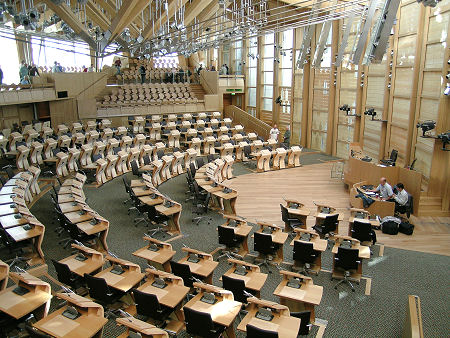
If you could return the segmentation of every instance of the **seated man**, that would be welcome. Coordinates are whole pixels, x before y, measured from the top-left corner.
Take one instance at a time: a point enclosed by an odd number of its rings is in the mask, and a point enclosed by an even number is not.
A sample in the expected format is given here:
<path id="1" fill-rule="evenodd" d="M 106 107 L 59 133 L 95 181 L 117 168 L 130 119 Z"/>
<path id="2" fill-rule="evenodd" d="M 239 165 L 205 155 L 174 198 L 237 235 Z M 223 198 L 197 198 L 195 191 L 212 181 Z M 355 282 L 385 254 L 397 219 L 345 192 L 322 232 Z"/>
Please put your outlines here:
<path id="1" fill-rule="evenodd" d="M 400 207 L 404 206 L 407 204 L 408 200 L 408 194 L 404 188 L 404 186 L 402 183 L 398 183 L 396 186 L 397 190 L 397 194 L 395 194 L 394 193 L 393 198 L 395 202 L 395 210 L 396 212 L 399 211 Z"/>
<path id="2" fill-rule="evenodd" d="M 369 190 L 373 192 L 379 193 L 380 198 L 385 201 L 390 200 L 393 198 L 394 194 L 392 188 L 387 182 L 386 178 L 384 177 L 383 176 L 380 180 L 380 183 L 376 189 Z"/>

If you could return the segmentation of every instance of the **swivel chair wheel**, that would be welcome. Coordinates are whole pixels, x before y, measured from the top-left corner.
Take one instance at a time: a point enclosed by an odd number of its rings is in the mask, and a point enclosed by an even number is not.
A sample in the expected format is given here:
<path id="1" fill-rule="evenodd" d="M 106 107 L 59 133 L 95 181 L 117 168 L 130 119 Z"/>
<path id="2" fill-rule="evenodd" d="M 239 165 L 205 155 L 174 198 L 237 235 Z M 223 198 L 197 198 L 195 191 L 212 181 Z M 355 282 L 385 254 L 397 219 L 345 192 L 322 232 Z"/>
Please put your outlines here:
<path id="1" fill-rule="evenodd" d="M 355 292 L 355 289 L 352 289 L 352 292 Z"/>

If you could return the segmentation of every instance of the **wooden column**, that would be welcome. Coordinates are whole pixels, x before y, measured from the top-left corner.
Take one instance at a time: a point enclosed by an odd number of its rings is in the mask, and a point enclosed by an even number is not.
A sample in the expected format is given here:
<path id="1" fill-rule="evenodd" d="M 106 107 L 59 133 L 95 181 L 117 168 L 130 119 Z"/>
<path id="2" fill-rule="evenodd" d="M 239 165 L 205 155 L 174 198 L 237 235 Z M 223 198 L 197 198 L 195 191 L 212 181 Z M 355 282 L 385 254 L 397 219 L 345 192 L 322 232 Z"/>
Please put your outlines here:
<path id="1" fill-rule="evenodd" d="M 336 151 L 336 145 L 337 131 L 335 127 L 338 123 L 338 113 L 336 99 L 337 72 L 337 68 L 334 61 L 338 52 L 339 28 L 339 21 L 332 21 L 332 32 L 331 55 L 332 55 L 330 73 L 330 90 L 328 100 L 328 109 L 327 134 L 326 149 L 326 153 L 334 155 Z"/>

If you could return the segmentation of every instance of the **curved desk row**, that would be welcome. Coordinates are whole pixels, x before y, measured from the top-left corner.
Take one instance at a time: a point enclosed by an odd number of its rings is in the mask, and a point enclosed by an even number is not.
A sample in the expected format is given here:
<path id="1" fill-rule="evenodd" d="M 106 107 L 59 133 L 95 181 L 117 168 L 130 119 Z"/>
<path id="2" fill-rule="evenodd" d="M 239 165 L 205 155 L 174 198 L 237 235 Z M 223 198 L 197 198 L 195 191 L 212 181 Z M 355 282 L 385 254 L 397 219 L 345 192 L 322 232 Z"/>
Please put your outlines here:
<path id="1" fill-rule="evenodd" d="M 88 235 L 95 235 L 96 243 L 96 249 L 100 251 L 107 251 L 108 247 L 106 239 L 109 229 L 109 221 L 104 218 L 86 204 L 85 197 L 83 191 L 83 186 L 86 179 L 85 175 L 77 173 L 74 178 L 65 180 L 60 188 L 58 192 L 58 206 L 68 221 L 77 226 L 78 230 Z"/>
<path id="2" fill-rule="evenodd" d="M 34 196 L 40 193 L 40 190 L 37 181 L 41 171 L 38 167 L 30 167 L 28 172 L 21 172 L 17 174 L 6 183 L 0 190 L 0 222 L 3 234 L 6 240 L 6 245 L 13 247 L 29 241 L 32 251 L 28 257 L 27 264 L 32 265 L 44 262 L 44 254 L 42 251 L 41 246 L 45 230 L 45 226 L 34 217 L 26 204 L 31 202 Z"/>

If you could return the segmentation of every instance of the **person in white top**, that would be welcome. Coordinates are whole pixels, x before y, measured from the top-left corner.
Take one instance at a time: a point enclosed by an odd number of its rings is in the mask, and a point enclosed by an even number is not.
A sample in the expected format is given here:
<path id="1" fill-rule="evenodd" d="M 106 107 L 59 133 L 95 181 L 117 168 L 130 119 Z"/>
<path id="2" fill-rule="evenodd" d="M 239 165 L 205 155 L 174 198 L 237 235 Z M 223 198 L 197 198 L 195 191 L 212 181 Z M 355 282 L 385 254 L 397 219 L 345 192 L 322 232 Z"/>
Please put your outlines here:
<path id="1" fill-rule="evenodd" d="M 270 138 L 276 141 L 278 141 L 278 136 L 280 133 L 279 129 L 278 129 L 276 124 L 275 123 L 273 127 L 270 131 Z"/>
<path id="2" fill-rule="evenodd" d="M 386 178 L 384 177 L 383 176 L 380 180 L 380 183 L 376 189 L 369 190 L 373 192 L 379 193 L 381 199 L 386 201 L 387 200 L 392 199 L 394 194 L 392 188 L 387 182 Z"/>
<path id="3" fill-rule="evenodd" d="M 399 206 L 405 206 L 408 201 L 408 194 L 406 190 L 405 191 L 404 186 L 401 182 L 396 185 L 397 189 L 397 194 L 394 194 L 393 197 L 396 204 L 396 208 L 397 210 Z"/>

